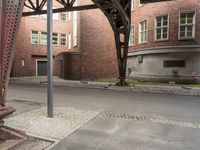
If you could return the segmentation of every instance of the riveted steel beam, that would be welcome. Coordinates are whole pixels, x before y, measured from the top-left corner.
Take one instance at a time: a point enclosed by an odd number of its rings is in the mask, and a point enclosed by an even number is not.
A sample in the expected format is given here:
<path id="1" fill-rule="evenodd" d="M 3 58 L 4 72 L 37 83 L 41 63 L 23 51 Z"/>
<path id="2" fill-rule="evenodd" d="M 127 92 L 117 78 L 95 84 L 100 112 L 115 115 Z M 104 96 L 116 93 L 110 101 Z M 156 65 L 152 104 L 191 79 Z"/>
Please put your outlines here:
<path id="1" fill-rule="evenodd" d="M 3 90 L 2 85 L 2 69 L 3 57 L 2 42 L 2 26 L 3 18 L 2 17 L 3 9 L 2 5 L 3 5 L 2 1 L 0 1 L 0 105 L 3 105 L 3 97 L 2 88 Z"/>
<path id="2" fill-rule="evenodd" d="M 0 73 L 1 79 L 1 86 L 0 105 L 4 106 L 5 104 L 5 99 L 7 91 L 8 83 L 10 75 L 11 68 L 14 56 L 14 47 L 18 29 L 19 29 L 19 26 L 22 13 L 24 4 L 24 0 L 3 0 L 2 2 L 2 6 L 1 17 L 2 15 L 1 22 L 1 48 L 0 46 L 1 52 L 1 69 Z"/>
<path id="3" fill-rule="evenodd" d="M 94 4 L 84 5 L 78 6 L 74 6 L 76 0 L 54 0 L 56 1 L 62 5 L 62 7 L 53 9 L 53 13 L 65 12 L 70 11 L 78 11 L 82 10 L 97 9 L 98 7 Z M 29 9 L 33 11 L 23 12 L 23 16 L 28 16 L 37 15 L 46 14 L 47 12 L 47 10 L 44 10 L 43 7 L 47 4 L 47 0 L 41 0 L 37 2 L 39 4 L 35 4 L 35 1 L 33 0 L 25 0 L 25 4 L 24 2 L 25 7 L 29 8 Z"/>

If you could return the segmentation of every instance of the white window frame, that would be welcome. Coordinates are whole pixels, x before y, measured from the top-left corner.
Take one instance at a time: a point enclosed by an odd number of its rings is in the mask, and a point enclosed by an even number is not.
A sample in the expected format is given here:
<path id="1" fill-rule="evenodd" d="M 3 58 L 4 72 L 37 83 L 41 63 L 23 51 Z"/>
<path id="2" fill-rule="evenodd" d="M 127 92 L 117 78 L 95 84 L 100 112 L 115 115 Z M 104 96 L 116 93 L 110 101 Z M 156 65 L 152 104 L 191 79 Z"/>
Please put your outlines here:
<path id="1" fill-rule="evenodd" d="M 191 40 L 195 39 L 195 35 L 196 25 L 196 10 L 190 10 L 186 11 L 180 11 L 179 14 L 179 24 L 178 35 L 178 39 L 181 40 Z M 192 37 L 182 37 L 180 36 L 180 32 L 181 22 L 180 24 L 181 20 L 181 14 L 184 13 L 191 13 L 189 12 L 194 12 L 193 23 L 193 30 Z M 187 22 L 186 25 L 184 26 L 187 26 Z"/>
<path id="2" fill-rule="evenodd" d="M 42 33 L 44 33 L 42 32 L 47 33 L 46 31 L 41 31 L 40 36 L 40 44 L 43 45 L 48 45 L 43 43 L 42 42 Z M 48 35 L 47 34 L 47 36 L 48 36 Z M 47 41 L 47 38 L 46 39 Z"/>
<path id="3" fill-rule="evenodd" d="M 60 41 L 60 46 L 67 46 L 67 34 L 65 33 L 60 33 Z M 61 43 L 61 39 L 65 39 L 65 45 L 62 45 Z M 62 34 L 66 36 L 64 37 L 61 36 Z"/>
<path id="4" fill-rule="evenodd" d="M 143 44 L 148 43 L 148 19 L 145 19 L 141 20 L 138 24 L 138 32 L 139 30 L 138 35 L 138 43 L 139 45 Z M 140 33 L 141 31 L 140 32 L 141 27 L 141 23 L 146 21 L 146 41 L 142 42 L 141 41 Z M 144 32 L 144 31 L 143 30 L 143 32 Z"/>
<path id="5" fill-rule="evenodd" d="M 73 27 L 72 25 L 73 30 L 72 34 L 73 40 L 73 47 L 76 47 L 78 44 L 78 13 L 79 12 L 75 11 L 73 13 L 73 23 L 72 21 Z"/>
<path id="6" fill-rule="evenodd" d="M 131 0 L 131 11 L 134 11 L 135 9 L 135 0 Z"/>
<path id="7" fill-rule="evenodd" d="M 72 47 L 72 39 L 71 41 L 72 37 L 71 39 L 71 33 L 69 33 L 68 36 L 68 49 L 71 49 Z"/>
<path id="8" fill-rule="evenodd" d="M 40 37 L 39 32 L 39 31 L 33 30 L 31 32 L 31 44 L 35 45 L 39 45 L 40 41 L 39 40 L 39 35 Z M 33 38 L 32 40 L 33 35 L 33 31 L 34 31 L 38 32 L 38 43 L 37 44 L 33 43 Z"/>
<path id="9" fill-rule="evenodd" d="M 72 12 L 69 11 L 67 15 L 68 22 L 69 21 L 71 21 L 72 17 Z"/>
<path id="10" fill-rule="evenodd" d="M 130 43 L 131 33 L 131 29 L 130 32 L 129 43 L 129 47 L 131 47 L 135 45 L 135 25 L 133 24 L 132 23 L 131 28 L 133 32 L 132 36 L 133 38 L 133 44 Z"/>
<path id="11" fill-rule="evenodd" d="M 37 73 L 38 69 L 38 61 L 43 61 L 48 63 L 47 60 L 48 59 L 36 59 L 36 77 L 38 77 L 38 71 Z"/>
<path id="12" fill-rule="evenodd" d="M 169 24 L 169 14 L 165 14 L 163 15 L 155 16 L 154 19 L 154 41 L 165 41 L 169 40 L 169 29 L 170 31 Z M 168 18 L 167 22 L 168 20 L 167 26 L 163 26 L 162 24 L 163 22 L 162 23 L 163 19 L 161 21 L 161 27 L 157 27 L 157 17 L 162 17 L 166 16 L 168 17 Z M 157 39 L 157 28 L 160 28 L 161 30 L 161 39 Z M 166 28 L 167 27 L 167 38 L 163 38 L 163 28 Z"/>

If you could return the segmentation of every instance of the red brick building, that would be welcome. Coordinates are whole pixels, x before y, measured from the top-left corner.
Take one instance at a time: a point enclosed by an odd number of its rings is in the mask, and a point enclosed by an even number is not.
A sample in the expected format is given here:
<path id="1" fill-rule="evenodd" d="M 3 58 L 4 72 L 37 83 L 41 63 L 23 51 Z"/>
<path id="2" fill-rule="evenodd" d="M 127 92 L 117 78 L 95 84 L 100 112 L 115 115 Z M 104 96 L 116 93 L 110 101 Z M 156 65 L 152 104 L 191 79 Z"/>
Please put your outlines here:
<path id="1" fill-rule="evenodd" d="M 69 79 L 90 79 L 112 77 L 117 77 L 117 66 L 115 50 L 115 46 L 113 34 L 112 30 L 106 18 L 102 12 L 98 10 L 89 10 L 78 12 L 73 12 L 58 14 L 54 14 L 53 30 L 54 34 L 53 36 L 54 46 L 53 45 L 54 53 L 54 75 L 64 78 Z M 25 17 L 22 20 L 16 46 L 16 52 L 12 70 L 12 76 L 38 76 L 46 74 L 47 57 L 46 36 L 46 16 L 44 15 L 37 16 Z M 82 0 L 77 3 L 84 4 L 89 3 L 88 0 Z M 60 4 L 54 4 L 55 7 Z"/>
<path id="2" fill-rule="evenodd" d="M 132 0 L 132 30 L 130 34 L 130 45 L 127 70 L 127 76 L 131 78 L 162 81 L 192 81 L 192 73 L 200 73 L 200 32 L 198 24 L 200 23 L 200 4 L 198 0 L 179 0 L 141 5 L 139 0 Z M 116 59 L 114 37 L 110 26 L 104 14 L 99 10 L 88 10 L 86 11 L 76 12 L 55 15 L 54 26 L 54 74 L 67 79 L 91 79 L 100 78 L 117 77 L 117 64 Z M 22 19 L 22 21 L 16 47 L 16 54 L 13 65 L 13 75 L 18 76 L 36 76 L 40 74 L 45 67 L 47 54 L 44 42 L 46 29 L 46 20 L 44 15 L 36 17 L 27 17 Z M 78 2 L 85 5 L 90 0 L 82 0 Z M 33 43 L 33 38 L 36 43 Z"/>
<path id="3" fill-rule="evenodd" d="M 141 5 L 139 0 L 135 0 L 132 13 L 132 28 L 131 39 L 128 63 L 128 73 L 129 77 L 134 78 L 149 80 L 166 81 L 175 81 L 188 82 L 193 80 L 192 76 L 193 72 L 200 73 L 200 25 L 200 4 L 198 0 L 177 0 L 173 1 L 156 3 Z"/>

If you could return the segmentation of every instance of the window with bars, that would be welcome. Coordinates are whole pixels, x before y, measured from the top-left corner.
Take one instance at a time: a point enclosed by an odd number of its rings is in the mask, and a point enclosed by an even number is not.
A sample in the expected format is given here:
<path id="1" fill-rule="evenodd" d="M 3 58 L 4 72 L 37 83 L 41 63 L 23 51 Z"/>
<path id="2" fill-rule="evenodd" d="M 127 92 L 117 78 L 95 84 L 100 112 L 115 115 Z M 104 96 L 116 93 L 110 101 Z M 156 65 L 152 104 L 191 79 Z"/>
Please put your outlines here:
<path id="1" fill-rule="evenodd" d="M 155 17 L 155 40 L 167 40 L 168 38 L 168 29 L 169 31 L 168 27 L 169 29 L 168 25 L 169 27 L 168 15 L 163 15 L 165 16 L 159 16 Z"/>
<path id="2" fill-rule="evenodd" d="M 130 32 L 129 45 L 129 46 L 133 46 L 134 44 L 134 26 L 131 26 Z"/>
<path id="3" fill-rule="evenodd" d="M 140 22 L 139 25 L 139 44 L 147 43 L 147 20 L 144 20 Z"/>
<path id="4" fill-rule="evenodd" d="M 39 44 L 39 32 L 37 31 L 32 31 L 32 35 L 31 44 Z"/>
<path id="5" fill-rule="evenodd" d="M 192 11 L 188 12 L 182 12 L 180 13 L 179 24 L 179 39 L 194 39 L 195 35 L 195 11 Z"/>
<path id="6" fill-rule="evenodd" d="M 60 45 L 62 46 L 66 46 L 66 34 L 61 33 L 60 36 Z"/>
<path id="7" fill-rule="evenodd" d="M 41 32 L 41 37 L 40 44 L 45 45 L 47 45 L 47 32 Z"/>

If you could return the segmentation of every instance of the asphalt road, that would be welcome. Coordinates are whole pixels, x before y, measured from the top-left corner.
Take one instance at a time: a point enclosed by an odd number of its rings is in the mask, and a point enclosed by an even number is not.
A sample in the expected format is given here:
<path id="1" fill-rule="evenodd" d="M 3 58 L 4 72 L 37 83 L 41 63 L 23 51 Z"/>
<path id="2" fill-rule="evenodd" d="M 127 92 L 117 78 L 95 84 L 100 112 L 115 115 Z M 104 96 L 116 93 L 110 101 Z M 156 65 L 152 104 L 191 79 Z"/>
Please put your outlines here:
<path id="1" fill-rule="evenodd" d="M 109 111 L 128 114 L 131 115 L 138 115 L 159 116 L 164 117 L 168 119 L 173 119 L 181 121 L 186 121 L 200 123 L 200 97 L 196 96 L 184 96 L 163 94 L 141 93 L 137 92 L 121 91 L 106 90 L 92 89 L 80 88 L 64 87 L 60 87 L 56 86 L 58 87 L 54 87 L 54 105 L 59 106 L 69 106 L 81 108 L 85 108 L 92 109 L 100 111 Z M 29 109 L 29 108 L 20 107 L 17 102 L 32 102 L 32 106 L 36 107 L 41 104 L 46 105 L 47 99 L 46 89 L 46 85 L 28 84 L 10 84 L 7 97 L 7 101 L 9 105 L 14 104 L 17 108 L 20 113 Z"/>
<path id="2" fill-rule="evenodd" d="M 65 138 L 52 148 L 51 150 L 134 150 L 191 150 L 195 150 L 200 149 L 199 138 L 200 140 L 200 98 L 196 96 L 185 96 L 161 94 L 142 93 L 136 92 L 119 91 L 65 87 L 54 87 L 54 106 L 68 106 L 80 108 L 86 108 L 90 110 L 96 110 L 102 113 Z M 46 89 L 45 85 L 23 84 L 10 84 L 7 99 L 7 104 L 16 107 L 18 111 L 13 115 L 39 108 L 46 105 Z M 142 116 L 141 118 L 137 116 Z"/>

